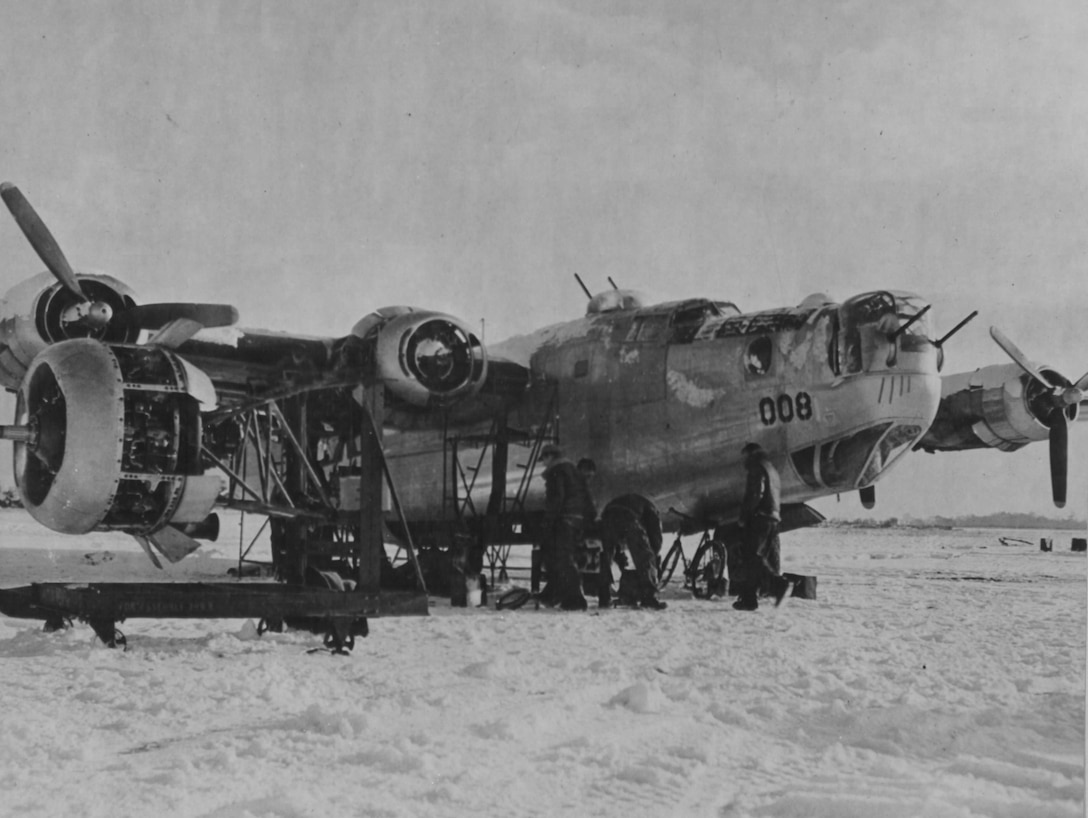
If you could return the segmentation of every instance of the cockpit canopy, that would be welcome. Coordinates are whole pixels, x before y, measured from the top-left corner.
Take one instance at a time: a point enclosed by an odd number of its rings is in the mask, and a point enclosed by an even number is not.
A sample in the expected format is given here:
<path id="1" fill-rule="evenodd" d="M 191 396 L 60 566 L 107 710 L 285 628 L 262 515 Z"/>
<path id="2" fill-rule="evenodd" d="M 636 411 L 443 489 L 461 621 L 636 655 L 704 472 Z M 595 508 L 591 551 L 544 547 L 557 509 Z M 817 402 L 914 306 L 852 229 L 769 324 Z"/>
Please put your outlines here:
<path id="1" fill-rule="evenodd" d="M 703 298 L 694 298 L 680 301 L 668 302 L 637 310 L 626 338 L 626 342 L 686 344 L 707 333 L 713 334 L 714 328 L 719 328 L 729 317 L 741 315 L 739 310 L 732 302 L 713 301 Z"/>

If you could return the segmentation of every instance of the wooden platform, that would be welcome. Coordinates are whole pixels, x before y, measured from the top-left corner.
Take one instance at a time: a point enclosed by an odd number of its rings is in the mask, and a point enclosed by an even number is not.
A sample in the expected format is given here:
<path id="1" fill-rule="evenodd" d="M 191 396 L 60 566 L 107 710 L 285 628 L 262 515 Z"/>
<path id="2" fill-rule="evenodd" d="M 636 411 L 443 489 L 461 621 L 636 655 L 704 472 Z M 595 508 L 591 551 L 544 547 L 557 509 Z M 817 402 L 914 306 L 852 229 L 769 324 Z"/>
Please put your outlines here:
<path id="1" fill-rule="evenodd" d="M 384 591 L 379 593 L 345 592 L 268 582 L 182 583 L 105 582 L 101 583 L 38 583 L 0 590 L 0 613 L 11 617 L 49 620 L 61 617 L 122 621 L 129 618 L 242 618 L 341 617 L 349 618 L 415 615 L 427 615 L 428 601 L 425 594 L 406 591 Z"/>

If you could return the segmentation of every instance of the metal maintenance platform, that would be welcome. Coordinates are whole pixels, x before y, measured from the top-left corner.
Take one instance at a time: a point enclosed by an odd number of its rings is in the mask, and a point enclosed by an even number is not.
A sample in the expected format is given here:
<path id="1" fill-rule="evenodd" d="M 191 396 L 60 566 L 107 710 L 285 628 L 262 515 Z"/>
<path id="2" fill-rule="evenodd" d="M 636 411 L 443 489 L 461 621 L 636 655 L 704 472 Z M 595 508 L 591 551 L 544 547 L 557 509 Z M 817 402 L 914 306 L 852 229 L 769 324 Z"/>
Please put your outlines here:
<path id="1" fill-rule="evenodd" d="M 274 630 L 284 622 L 301 625 L 315 632 L 324 632 L 326 646 L 339 652 L 352 648 L 355 635 L 366 636 L 369 617 L 428 614 L 428 595 L 415 591 L 342 591 L 281 583 L 236 581 L 220 583 L 108 582 L 38 583 L 0 590 L 0 612 L 8 617 L 44 620 L 47 626 L 63 627 L 67 619 L 86 621 L 109 647 L 125 644 L 116 624 L 130 618 L 257 618 Z"/>

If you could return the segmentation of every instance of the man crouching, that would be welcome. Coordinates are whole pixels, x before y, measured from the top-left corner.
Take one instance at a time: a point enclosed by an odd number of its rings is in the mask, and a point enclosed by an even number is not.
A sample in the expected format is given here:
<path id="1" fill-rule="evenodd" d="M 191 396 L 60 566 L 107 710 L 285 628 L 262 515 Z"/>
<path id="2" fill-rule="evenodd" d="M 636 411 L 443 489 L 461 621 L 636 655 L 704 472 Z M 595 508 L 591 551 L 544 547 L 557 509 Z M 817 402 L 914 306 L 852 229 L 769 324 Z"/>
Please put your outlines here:
<path id="1" fill-rule="evenodd" d="M 632 557 L 636 582 L 635 602 L 643 608 L 662 610 L 668 605 L 657 598 L 658 571 L 658 558 L 662 543 L 662 531 L 659 514 L 652 502 L 639 494 L 625 494 L 609 502 L 601 515 L 601 531 L 603 551 L 601 558 L 602 573 L 599 594 L 600 607 L 610 606 L 611 563 L 621 551 L 625 543 Z"/>

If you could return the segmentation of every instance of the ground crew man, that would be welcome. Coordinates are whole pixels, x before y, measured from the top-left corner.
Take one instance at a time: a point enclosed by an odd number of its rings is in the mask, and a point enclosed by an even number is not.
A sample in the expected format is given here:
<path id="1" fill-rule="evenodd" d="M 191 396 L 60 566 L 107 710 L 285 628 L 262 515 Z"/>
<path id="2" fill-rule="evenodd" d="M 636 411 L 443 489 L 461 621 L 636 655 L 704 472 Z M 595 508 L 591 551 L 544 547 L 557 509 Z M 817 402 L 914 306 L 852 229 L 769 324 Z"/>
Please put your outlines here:
<path id="1" fill-rule="evenodd" d="M 625 494 L 609 502 L 601 516 L 602 553 L 598 599 L 600 607 L 609 607 L 611 603 L 611 562 L 620 555 L 625 543 L 634 563 L 636 580 L 636 602 L 642 607 L 657 610 L 665 609 L 668 605 L 657 598 L 658 558 L 662 543 L 662 532 L 659 514 L 653 503 L 639 494 Z"/>
<path id="2" fill-rule="evenodd" d="M 739 610 L 757 610 L 758 596 L 761 591 L 774 597 L 776 606 L 780 604 L 791 586 L 780 574 L 780 547 L 778 531 L 780 519 L 780 477 L 764 450 L 757 443 L 747 443 L 742 450 L 747 476 L 746 489 L 738 523 L 741 528 L 741 547 L 737 573 L 741 576 L 733 578 L 738 592 L 738 597 L 733 607 Z"/>
<path id="3" fill-rule="evenodd" d="M 539 598 L 546 604 L 558 604 L 563 610 L 586 610 L 587 604 L 581 588 L 581 575 L 576 563 L 576 553 L 583 540 L 586 526 L 591 520 L 586 519 L 593 505 L 586 482 L 571 462 L 563 457 L 560 448 L 554 444 L 547 444 L 542 449 L 540 458 L 545 467 L 545 515 L 541 543 L 542 556 L 548 581 Z"/>

